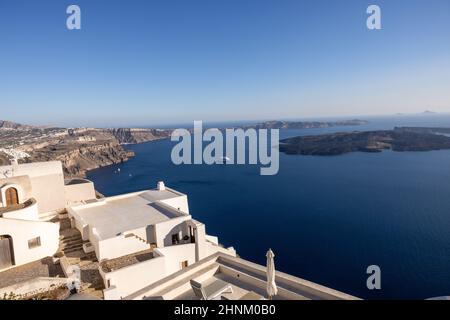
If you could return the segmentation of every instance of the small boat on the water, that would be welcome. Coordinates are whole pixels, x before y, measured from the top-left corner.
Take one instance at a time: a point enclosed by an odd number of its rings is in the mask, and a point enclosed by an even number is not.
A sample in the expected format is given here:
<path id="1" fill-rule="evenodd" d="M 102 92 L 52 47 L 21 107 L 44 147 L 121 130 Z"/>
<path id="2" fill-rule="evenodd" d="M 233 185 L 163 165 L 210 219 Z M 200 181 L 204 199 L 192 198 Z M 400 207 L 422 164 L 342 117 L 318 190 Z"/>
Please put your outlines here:
<path id="1" fill-rule="evenodd" d="M 231 159 L 229 157 L 225 156 L 221 157 L 220 158 L 220 162 L 218 163 L 222 164 L 226 164 L 226 163 L 231 161 Z"/>

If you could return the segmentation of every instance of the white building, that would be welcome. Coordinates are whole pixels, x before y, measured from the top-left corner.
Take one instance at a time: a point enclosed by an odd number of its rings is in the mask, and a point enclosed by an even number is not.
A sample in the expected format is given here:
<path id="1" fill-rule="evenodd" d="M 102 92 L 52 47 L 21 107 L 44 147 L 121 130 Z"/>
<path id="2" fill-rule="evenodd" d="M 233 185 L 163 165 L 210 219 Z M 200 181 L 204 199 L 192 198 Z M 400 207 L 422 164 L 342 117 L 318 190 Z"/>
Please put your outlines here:
<path id="1" fill-rule="evenodd" d="M 215 292 L 214 298 L 233 299 L 261 299 L 264 295 L 265 267 L 237 258 L 234 248 L 225 248 L 220 245 L 217 237 L 208 235 L 204 224 L 193 219 L 189 211 L 187 196 L 164 186 L 160 181 L 155 189 L 108 197 L 97 197 L 93 183 L 85 179 L 64 180 L 61 162 L 45 162 L 43 163 L 16 164 L 0 167 L 0 274 L 18 266 L 49 257 L 60 264 L 68 281 L 81 277 L 64 250 L 63 232 L 69 232 L 70 237 L 80 240 L 68 240 L 73 251 L 74 241 L 81 255 L 92 255 L 98 265 L 99 281 L 102 285 L 104 299 L 186 299 L 211 298 L 211 290 Z M 353 297 L 277 271 L 276 280 L 280 287 L 278 298 L 285 299 L 353 299 Z M 39 278 L 7 287 L 0 284 L 0 294 L 12 289 L 25 294 L 32 288 L 54 285 L 56 278 Z M 65 280 L 58 278 L 58 283 Z"/>
<path id="2" fill-rule="evenodd" d="M 87 183 L 82 187 L 70 185 L 65 185 L 61 162 L 45 162 L 41 163 L 20 164 L 14 163 L 9 166 L 0 166 L 0 270 L 20 265 L 53 255 L 57 252 L 59 244 L 59 224 L 47 221 L 65 209 L 66 205 L 81 200 L 86 200 L 90 198 L 95 198 L 95 191 L 92 183 Z"/>
<path id="3" fill-rule="evenodd" d="M 226 249 L 219 246 L 217 237 L 206 235 L 205 225 L 192 219 L 189 213 L 187 196 L 164 186 L 162 182 L 155 189 L 106 198 L 97 199 L 93 183 L 85 179 L 64 180 L 61 162 L 43 162 L 0 167 L 0 271 L 8 269 L 57 254 L 59 244 L 60 228 L 57 217 L 68 215 L 72 227 L 80 231 L 85 252 L 93 251 L 100 262 L 111 261 L 117 269 L 106 272 L 100 269 L 107 291 L 106 298 L 110 296 L 120 298 L 217 252 L 235 255 L 233 248 Z M 120 261 L 128 259 L 132 256 L 142 256 L 143 252 L 151 253 L 151 258 L 122 268 Z"/>
<path id="4" fill-rule="evenodd" d="M 93 248 L 100 262 L 108 261 L 115 266 L 113 271 L 103 266 L 109 263 L 101 264 L 100 271 L 105 283 L 105 298 L 122 298 L 141 288 L 195 263 L 206 257 L 219 252 L 230 255 L 235 256 L 235 252 L 233 248 L 226 249 L 219 246 L 217 237 L 206 235 L 205 225 L 193 219 L 189 213 L 187 196 L 174 190 L 165 187 L 160 182 L 157 189 L 138 192 L 101 199 L 85 204 L 68 207 L 68 212 L 73 224 L 80 232 L 82 236 Z M 129 264 L 128 260 L 137 256 L 142 256 L 139 263 Z"/>

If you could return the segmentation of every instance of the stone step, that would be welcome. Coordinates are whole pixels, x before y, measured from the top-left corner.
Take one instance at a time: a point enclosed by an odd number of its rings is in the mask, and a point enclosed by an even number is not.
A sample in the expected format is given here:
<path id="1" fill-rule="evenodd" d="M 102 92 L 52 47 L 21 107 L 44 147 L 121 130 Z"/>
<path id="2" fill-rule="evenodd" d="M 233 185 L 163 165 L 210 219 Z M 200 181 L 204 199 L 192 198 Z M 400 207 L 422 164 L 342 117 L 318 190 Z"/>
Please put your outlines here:
<path id="1" fill-rule="evenodd" d="M 80 268 L 84 267 L 93 263 L 92 261 L 85 261 L 81 260 L 78 264 L 78 265 Z"/>
<path id="2" fill-rule="evenodd" d="M 66 252 L 66 253 L 69 252 L 79 251 L 83 251 L 83 246 L 76 245 L 72 246 L 64 247 L 60 248 L 60 250 Z"/>
<path id="3" fill-rule="evenodd" d="M 83 243 L 83 241 L 80 237 L 79 239 L 73 239 L 66 241 L 60 241 L 60 245 L 69 245 L 77 243 Z"/>
<path id="4" fill-rule="evenodd" d="M 88 282 L 84 282 L 81 284 L 81 288 L 88 289 L 102 289 L 104 288 L 103 283 L 98 283 L 96 284 Z"/>
<path id="5" fill-rule="evenodd" d="M 80 237 L 79 239 L 74 239 L 66 241 L 62 241 L 61 240 L 60 245 L 71 245 L 81 243 L 82 245 L 83 241 Z"/>
<path id="6" fill-rule="evenodd" d="M 76 249 L 69 249 L 66 251 L 64 251 L 64 253 L 67 257 L 67 255 L 77 254 L 83 251 Z M 70 263 L 73 264 L 78 264 L 79 262 L 79 261 L 76 263 Z"/>
<path id="7" fill-rule="evenodd" d="M 69 241 L 75 239 L 81 239 L 81 235 L 79 234 L 75 234 L 77 235 L 70 236 L 60 237 L 59 240 L 64 241 Z"/>
<path id="8" fill-rule="evenodd" d="M 95 254 L 90 253 L 88 254 L 84 253 L 84 251 L 82 251 L 82 253 L 77 257 L 67 257 L 69 261 L 72 264 L 77 264 L 81 263 L 81 262 L 85 264 L 88 263 L 97 262 L 97 258 L 96 258 Z M 75 263 L 72 263 L 72 261 L 75 261 Z"/>
<path id="9" fill-rule="evenodd" d="M 75 236 L 81 236 L 81 233 L 75 228 L 71 228 L 64 230 L 60 231 L 60 238 L 69 238 Z"/>
<path id="10" fill-rule="evenodd" d="M 65 249 L 62 251 L 66 254 L 75 252 L 84 250 L 81 248 L 83 247 L 76 247 L 74 248 Z"/>
<path id="11" fill-rule="evenodd" d="M 81 262 L 80 261 L 76 259 L 78 258 L 68 258 L 68 261 L 70 265 L 77 265 Z"/>
<path id="12" fill-rule="evenodd" d="M 61 248 L 68 247 L 76 245 L 80 245 L 81 246 L 83 245 L 83 241 L 81 240 L 77 241 L 75 241 L 68 243 L 60 243 L 60 246 Z"/>
<path id="13" fill-rule="evenodd" d="M 99 285 L 95 286 L 90 285 L 92 284 L 83 285 L 83 283 L 79 291 L 86 293 L 92 293 L 98 291 L 102 292 L 105 289 L 104 286 Z"/>
<path id="14" fill-rule="evenodd" d="M 60 230 L 64 230 L 72 228 L 71 227 L 71 223 L 70 219 L 61 219 L 60 221 L 59 219 L 60 226 Z"/>
<path id="15" fill-rule="evenodd" d="M 75 235 L 71 236 L 60 236 L 59 240 L 62 241 L 68 241 L 73 240 L 82 239 L 81 235 Z"/>
<path id="16" fill-rule="evenodd" d="M 85 292 L 89 292 L 100 291 L 104 290 L 104 287 L 102 286 L 96 285 L 98 286 L 89 286 L 82 290 Z"/>
<path id="17" fill-rule="evenodd" d="M 103 289 L 88 289 L 86 290 L 80 290 L 82 293 L 87 294 L 92 296 L 97 297 L 104 300 Z"/>

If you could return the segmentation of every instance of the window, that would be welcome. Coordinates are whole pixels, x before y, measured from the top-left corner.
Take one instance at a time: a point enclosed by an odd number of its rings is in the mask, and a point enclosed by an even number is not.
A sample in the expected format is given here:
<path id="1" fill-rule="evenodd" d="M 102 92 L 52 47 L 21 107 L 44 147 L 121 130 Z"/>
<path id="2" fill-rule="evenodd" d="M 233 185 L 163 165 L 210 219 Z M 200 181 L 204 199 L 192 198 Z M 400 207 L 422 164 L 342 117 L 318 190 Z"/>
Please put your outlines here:
<path id="1" fill-rule="evenodd" d="M 28 240 L 28 245 L 29 249 L 31 249 L 41 246 L 41 241 L 40 237 L 38 237 Z"/>
<path id="2" fill-rule="evenodd" d="M 188 267 L 188 261 L 186 260 L 187 261 L 182 261 L 181 264 L 181 268 L 183 269 Z"/>
<path id="3" fill-rule="evenodd" d="M 178 244 L 180 240 L 178 232 L 177 234 L 173 234 L 172 237 L 172 244 L 175 245 L 173 244 Z"/>

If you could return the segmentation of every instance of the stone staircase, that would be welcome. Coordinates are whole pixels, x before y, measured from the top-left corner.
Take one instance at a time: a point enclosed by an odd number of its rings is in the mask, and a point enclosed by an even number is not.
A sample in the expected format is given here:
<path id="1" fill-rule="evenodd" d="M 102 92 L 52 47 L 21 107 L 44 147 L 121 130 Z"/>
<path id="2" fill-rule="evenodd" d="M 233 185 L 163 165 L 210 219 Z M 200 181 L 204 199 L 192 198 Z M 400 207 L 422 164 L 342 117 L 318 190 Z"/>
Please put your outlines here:
<path id="1" fill-rule="evenodd" d="M 81 272 L 81 285 L 80 292 L 89 294 L 103 299 L 103 294 L 104 284 L 102 279 L 98 270 L 99 264 L 97 259 L 95 253 L 90 253 L 86 254 L 83 249 L 83 240 L 80 233 L 77 229 L 71 228 L 70 219 L 65 218 L 57 220 L 60 224 L 60 242 L 58 256 L 65 256 L 70 265 L 79 267 Z"/>
<path id="2" fill-rule="evenodd" d="M 68 232 L 62 233 L 60 236 L 60 244 L 59 251 L 65 254 L 73 253 L 79 251 L 83 251 L 83 241 L 81 237 L 81 235 L 77 230 L 71 229 L 67 229 Z M 73 230 L 75 230 L 73 232 L 69 232 Z"/>
<path id="3" fill-rule="evenodd" d="M 72 228 L 71 227 L 71 223 L 69 218 L 65 218 L 63 219 L 59 219 L 58 221 L 60 224 L 60 231 L 68 229 Z"/>
<path id="4" fill-rule="evenodd" d="M 60 236 L 59 240 L 60 240 L 59 252 L 62 254 L 66 254 L 73 253 L 79 251 L 83 251 L 83 241 L 81 235 L 79 231 L 71 227 L 71 223 L 69 218 L 57 219 L 60 225 Z"/>

